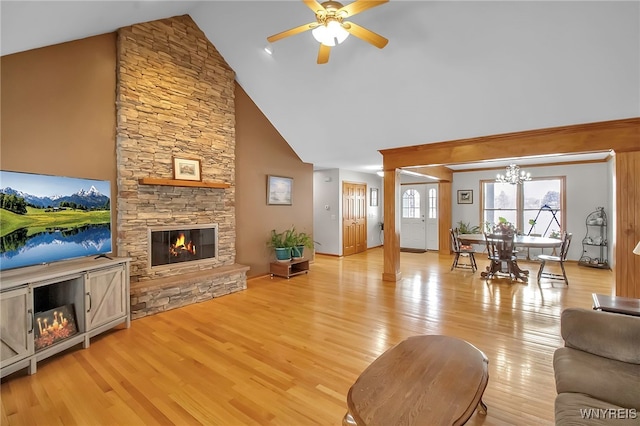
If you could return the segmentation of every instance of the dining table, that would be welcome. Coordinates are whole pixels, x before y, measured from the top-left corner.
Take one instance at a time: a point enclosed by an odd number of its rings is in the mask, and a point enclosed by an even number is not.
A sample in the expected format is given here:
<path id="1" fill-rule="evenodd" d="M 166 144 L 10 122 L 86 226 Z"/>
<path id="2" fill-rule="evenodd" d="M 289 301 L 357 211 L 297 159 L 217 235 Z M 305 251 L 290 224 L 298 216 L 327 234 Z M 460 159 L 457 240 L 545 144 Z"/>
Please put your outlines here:
<path id="1" fill-rule="evenodd" d="M 536 236 L 520 235 L 514 235 L 514 244 L 516 247 L 531 248 L 559 248 L 563 240 L 554 238 Z M 485 238 L 484 234 L 458 234 L 459 240 L 464 244 L 485 244 Z"/>
<path id="2" fill-rule="evenodd" d="M 550 248 L 555 249 L 560 247 L 562 243 L 561 239 L 537 236 L 521 235 L 514 235 L 514 246 L 521 248 L 541 248 L 539 249 Z M 484 234 L 459 234 L 458 237 L 461 243 L 466 245 L 477 244 L 485 244 L 486 242 Z M 517 259 L 514 262 L 514 271 L 516 278 L 527 282 L 529 271 L 521 269 L 517 264 Z M 491 275 L 495 272 L 488 267 L 486 272 L 480 273 L 483 277 Z"/>

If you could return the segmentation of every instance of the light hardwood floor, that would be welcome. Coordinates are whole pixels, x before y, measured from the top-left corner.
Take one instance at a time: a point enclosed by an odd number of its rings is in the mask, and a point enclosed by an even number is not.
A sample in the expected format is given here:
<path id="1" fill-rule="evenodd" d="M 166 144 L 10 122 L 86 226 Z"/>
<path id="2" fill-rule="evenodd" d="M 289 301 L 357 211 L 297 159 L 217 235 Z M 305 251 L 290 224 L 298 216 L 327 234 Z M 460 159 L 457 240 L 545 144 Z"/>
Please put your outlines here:
<path id="1" fill-rule="evenodd" d="M 39 363 L 36 375 L 28 376 L 22 371 L 4 379 L 1 386 L 2 408 L 0 420 L 3 425 L 134 425 L 138 424 L 295 425 L 339 425 L 346 410 L 346 391 L 364 369 L 385 350 L 409 336 L 420 334 L 445 334 L 463 338 L 485 352 L 489 359 L 489 382 L 483 398 L 488 406 L 488 415 L 473 414 L 469 425 L 539 425 L 552 423 L 555 392 L 552 364 L 552 352 L 563 343 L 559 334 L 559 314 L 568 306 L 591 308 L 591 292 L 612 294 L 613 272 L 568 264 L 569 284 L 512 284 L 505 280 L 483 281 L 477 273 L 461 270 L 448 271 L 453 257 L 429 253 L 401 253 L 403 279 L 396 283 L 382 281 L 382 248 L 378 248 L 344 258 L 317 256 L 309 274 L 288 279 L 264 277 L 250 280 L 246 291 L 133 321 L 130 329 L 115 330 L 93 339 L 90 349 L 77 348 Z M 535 276 L 537 263 L 521 263 Z M 488 262 L 478 254 L 478 264 L 482 269 Z"/>

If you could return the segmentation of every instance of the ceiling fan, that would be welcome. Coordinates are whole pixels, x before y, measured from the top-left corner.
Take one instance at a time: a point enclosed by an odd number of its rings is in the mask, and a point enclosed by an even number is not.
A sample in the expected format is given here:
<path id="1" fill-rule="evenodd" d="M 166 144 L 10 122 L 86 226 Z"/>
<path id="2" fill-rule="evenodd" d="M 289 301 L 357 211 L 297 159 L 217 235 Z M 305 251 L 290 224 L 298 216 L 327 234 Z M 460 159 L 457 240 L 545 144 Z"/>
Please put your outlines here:
<path id="1" fill-rule="evenodd" d="M 326 1 L 320 4 L 315 0 L 302 0 L 316 14 L 316 22 L 305 24 L 271 36 L 266 39 L 271 43 L 308 30 L 312 30 L 313 37 L 320 42 L 320 47 L 317 60 L 318 64 L 328 63 L 331 47 L 341 43 L 351 34 L 381 49 L 388 43 L 387 39 L 367 29 L 352 22 L 344 21 L 357 14 L 385 3 L 390 0 L 357 0 L 345 6 L 336 1 Z"/>

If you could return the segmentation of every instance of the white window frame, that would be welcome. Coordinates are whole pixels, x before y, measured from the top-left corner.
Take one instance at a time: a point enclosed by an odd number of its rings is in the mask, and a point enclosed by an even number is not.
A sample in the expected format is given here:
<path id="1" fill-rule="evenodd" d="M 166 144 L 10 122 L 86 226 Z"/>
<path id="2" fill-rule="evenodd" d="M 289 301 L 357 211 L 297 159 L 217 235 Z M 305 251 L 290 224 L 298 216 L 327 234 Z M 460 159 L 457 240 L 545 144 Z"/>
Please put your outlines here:
<path id="1" fill-rule="evenodd" d="M 536 181 L 551 180 L 560 181 L 560 208 L 558 209 L 560 213 L 560 218 L 561 230 L 566 230 L 566 176 L 551 176 L 547 177 L 542 177 L 532 178 L 531 181 Z M 529 223 L 524 223 L 524 193 L 522 185 L 516 185 L 516 206 L 515 210 L 517 219 L 515 225 L 517 230 L 522 231 L 525 235 L 529 233 L 530 227 Z M 485 230 L 483 225 L 485 216 L 485 184 L 490 183 L 495 183 L 495 180 L 480 180 L 480 220 L 481 228 Z M 550 230 L 556 229 L 552 224 Z M 546 228 L 546 224 L 540 224 Z M 508 211 L 512 211 L 510 208 Z M 526 209 L 529 211 L 532 209 Z"/>

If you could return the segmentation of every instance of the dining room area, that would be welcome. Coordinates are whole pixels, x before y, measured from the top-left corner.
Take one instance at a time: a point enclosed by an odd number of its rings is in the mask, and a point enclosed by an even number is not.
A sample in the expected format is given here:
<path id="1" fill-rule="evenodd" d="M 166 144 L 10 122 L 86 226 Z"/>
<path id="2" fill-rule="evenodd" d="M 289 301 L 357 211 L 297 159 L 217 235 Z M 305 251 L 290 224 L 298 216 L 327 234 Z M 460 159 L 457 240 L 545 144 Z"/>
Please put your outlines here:
<path id="1" fill-rule="evenodd" d="M 572 164 L 528 164 L 521 159 L 515 167 L 529 179 L 514 183 L 499 182 L 496 176 L 508 173 L 511 166 L 500 169 L 455 171 L 452 183 L 452 228 L 461 228 L 463 234 L 477 234 L 476 240 L 486 232 L 511 230 L 517 238 L 516 244 L 523 249 L 522 256 L 532 259 L 541 254 L 556 254 L 563 231 L 573 235 L 573 242 L 568 249 L 567 260 L 579 262 L 588 249 L 582 246 L 582 240 L 594 233 L 587 222 L 589 214 L 601 208 L 602 222 L 598 232 L 603 231 L 597 243 L 608 249 L 613 238 L 612 213 L 614 208 L 613 193 L 613 162 L 611 156 L 602 156 L 598 159 Z M 612 266 L 610 249 L 602 252 L 587 252 L 590 258 Z M 473 202 L 462 202 L 460 197 L 463 193 L 472 193 Z"/>
<path id="2" fill-rule="evenodd" d="M 408 169 L 435 174 L 450 170 L 452 175 L 439 180 L 439 199 L 440 213 L 439 235 L 445 236 L 455 223 L 462 222 L 483 229 L 487 222 L 493 227 L 502 219 L 515 225 L 517 233 L 533 235 L 531 227 L 546 223 L 535 218 L 539 213 L 552 214 L 541 234 L 566 232 L 577 236 L 567 253 L 567 261 L 576 261 L 580 266 L 612 269 L 615 279 L 615 294 L 619 296 L 640 297 L 640 284 L 634 272 L 639 266 L 632 251 L 640 238 L 636 228 L 640 215 L 633 207 L 637 200 L 637 162 L 640 154 L 637 143 L 638 119 L 626 119 L 509 133 L 392 149 L 382 150 L 384 169 L 385 260 L 383 281 L 398 281 L 402 276 L 397 229 L 401 212 L 395 206 L 396 195 L 401 193 L 400 170 Z M 531 183 L 543 187 L 550 182 L 559 189 L 533 207 L 526 192 L 520 189 Z M 568 154 L 585 153 L 584 147 L 588 144 L 591 153 L 609 153 L 602 159 L 563 162 L 556 159 Z M 500 175 L 508 176 L 510 166 L 519 166 L 530 181 L 522 185 L 500 182 Z M 598 239 L 591 237 L 590 218 L 594 211 L 602 211 L 609 217 L 607 225 L 602 224 Z M 440 238 L 439 253 L 451 252 L 449 238 Z M 497 170 L 490 165 L 497 160 L 508 162 L 506 170 Z M 479 168 L 463 170 L 455 168 L 470 164 L 481 164 Z M 515 197 L 511 197 L 504 187 L 514 187 Z M 547 203 L 542 201 L 553 201 L 546 213 L 542 209 Z"/>
<path id="3" fill-rule="evenodd" d="M 566 257 L 572 240 L 572 234 L 563 231 L 559 237 L 552 238 L 535 235 L 524 235 L 516 233 L 509 225 L 499 224 L 488 232 L 480 234 L 461 234 L 457 227 L 450 230 L 451 241 L 455 257 L 450 270 L 461 268 L 471 268 L 473 272 L 478 269 L 476 255 L 488 258 L 488 265 L 479 274 L 484 279 L 492 279 L 500 277 L 504 277 L 510 280 L 527 283 L 532 276 L 540 286 L 542 279 L 557 281 L 561 281 L 568 286 L 569 282 L 565 268 Z M 537 262 L 539 266 L 536 274 L 531 274 L 528 268 L 519 266 L 518 261 Z M 544 270 L 548 263 L 554 263 L 559 266 L 561 273 Z M 549 254 L 542 253 L 534 258 L 531 257 L 531 249 L 550 250 Z M 460 261 L 460 256 L 469 259 L 466 263 Z"/>
<path id="4" fill-rule="evenodd" d="M 611 212 L 613 208 L 613 157 L 609 151 L 588 154 L 559 156 L 555 158 L 531 157 L 479 163 L 447 165 L 452 170 L 450 200 L 440 213 L 447 214 L 450 208 L 451 222 L 449 229 L 441 230 L 441 254 L 448 252 L 449 246 L 454 254 L 461 245 L 475 251 L 478 258 L 488 256 L 486 234 L 513 234 L 513 278 L 522 281 L 529 279 L 517 266 L 523 260 L 539 262 L 541 257 L 552 263 L 560 254 L 563 261 L 573 262 L 583 266 L 593 266 L 611 270 L 613 231 Z M 403 174 L 400 192 L 402 237 L 404 233 L 406 203 L 414 201 L 407 197 L 419 178 L 408 179 Z M 430 215 L 432 210 L 431 199 L 425 199 L 425 212 Z M 501 262 L 494 262 L 490 276 L 496 271 Z M 456 232 L 456 239 L 449 235 L 452 230 Z M 447 184 L 440 182 L 440 190 Z M 599 218 L 592 217 L 594 211 Z"/>

